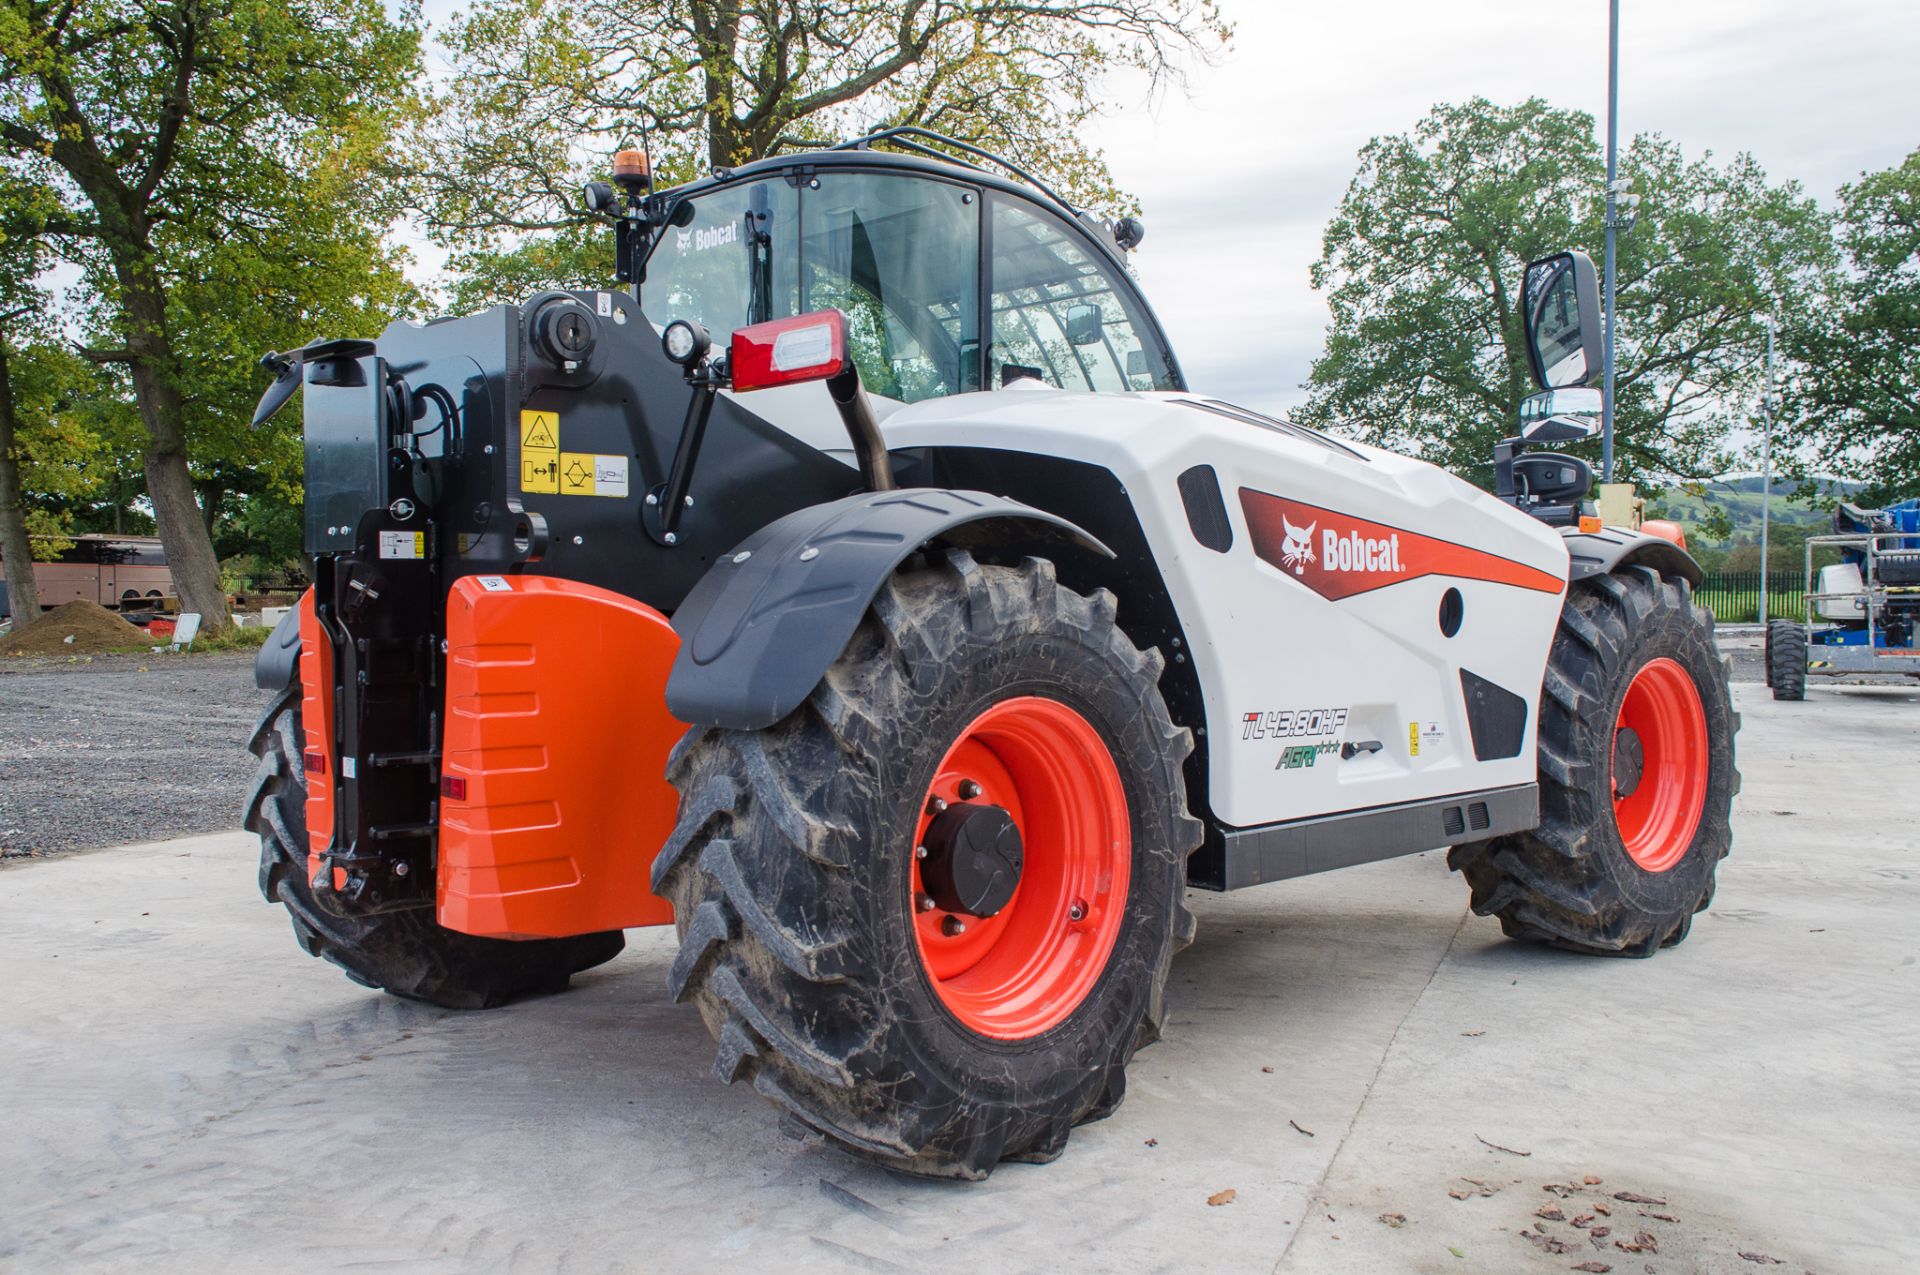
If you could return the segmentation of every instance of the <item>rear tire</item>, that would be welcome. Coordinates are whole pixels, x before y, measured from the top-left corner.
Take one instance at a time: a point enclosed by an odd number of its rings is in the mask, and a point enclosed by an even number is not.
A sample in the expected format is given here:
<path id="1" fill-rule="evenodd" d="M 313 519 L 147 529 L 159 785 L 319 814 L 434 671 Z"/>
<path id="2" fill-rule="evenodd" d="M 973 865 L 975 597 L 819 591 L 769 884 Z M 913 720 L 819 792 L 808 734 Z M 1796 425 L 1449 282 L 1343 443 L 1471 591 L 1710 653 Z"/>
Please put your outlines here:
<path id="1" fill-rule="evenodd" d="M 1738 718 L 1731 708 L 1727 661 L 1716 649 L 1711 612 L 1693 602 L 1687 581 L 1639 565 L 1572 585 L 1544 679 L 1539 726 L 1540 825 L 1531 832 L 1455 847 L 1448 860 L 1469 881 L 1474 912 L 1498 917 L 1507 936 L 1589 953 L 1645 956 L 1685 939 L 1694 915 L 1712 901 L 1716 868 L 1731 846 L 1730 805 L 1740 785 L 1733 751 Z M 1644 778 L 1616 776 L 1616 754 L 1628 734 L 1632 772 Z M 1680 726 L 1657 730 L 1647 724 L 1641 705 L 1660 704 L 1650 716 L 1665 728 L 1668 705 Z"/>
<path id="2" fill-rule="evenodd" d="M 1172 724 L 1157 687 L 1161 657 L 1135 648 L 1115 625 L 1112 594 L 1082 596 L 1056 584 L 1051 564 L 1032 559 L 1019 569 L 982 565 L 954 550 L 924 569 L 904 570 L 883 586 L 852 641 L 802 707 L 764 731 L 692 730 L 677 748 L 668 773 L 683 795 L 678 828 L 655 863 L 655 889 L 673 902 L 682 945 L 668 979 L 675 1000 L 694 1000 L 719 1044 L 714 1070 L 723 1082 L 749 1081 L 763 1097 L 850 1152 L 920 1176 L 980 1179 L 1001 1159 L 1044 1161 L 1059 1156 L 1073 1125 L 1111 1113 L 1124 1095 L 1124 1069 L 1135 1050 L 1159 1037 L 1170 957 L 1194 932 L 1183 898 L 1186 860 L 1202 833 L 1187 811 L 1181 766 L 1192 736 Z M 1069 709 L 1089 747 L 1042 757 L 1103 767 L 1125 792 L 1114 836 L 1094 843 L 1120 846 L 1121 887 L 1056 919 L 1042 902 L 1035 932 L 1083 941 L 1071 924 L 1111 925 L 1111 947 L 1076 948 L 1105 963 L 1060 996 L 1055 1015 L 990 1035 L 994 1022 L 948 1006 L 956 984 L 936 978 L 923 927 L 940 915 L 922 903 L 915 842 L 923 839 L 934 786 L 978 721 L 1038 699 L 1043 717 Z M 1074 838 L 1038 836 L 1030 799 L 1019 888 L 1028 900 L 1051 900 L 1041 862 L 1071 854 Z M 1025 903 L 1018 893 L 998 911 L 964 918 L 979 939 L 1008 934 Z"/>
<path id="3" fill-rule="evenodd" d="M 623 949 L 624 935 L 618 931 L 557 939 L 513 941 L 478 938 L 441 927 L 427 909 L 352 918 L 339 918 L 317 905 L 307 879 L 306 789 L 300 686 L 297 680 L 267 707 L 248 745 L 260 761 L 242 822 L 261 839 L 260 887 L 267 901 L 285 905 L 297 940 L 308 953 L 339 966 L 353 981 L 404 998 L 456 1009 L 491 1008 L 521 996 L 563 990 L 573 974 L 609 961 Z"/>
<path id="4" fill-rule="evenodd" d="M 1803 701 L 1807 672 L 1808 648 L 1806 632 L 1801 623 L 1784 620 L 1774 620 L 1769 623 L 1767 634 L 1768 683 L 1772 688 L 1774 699 L 1784 701 Z"/>

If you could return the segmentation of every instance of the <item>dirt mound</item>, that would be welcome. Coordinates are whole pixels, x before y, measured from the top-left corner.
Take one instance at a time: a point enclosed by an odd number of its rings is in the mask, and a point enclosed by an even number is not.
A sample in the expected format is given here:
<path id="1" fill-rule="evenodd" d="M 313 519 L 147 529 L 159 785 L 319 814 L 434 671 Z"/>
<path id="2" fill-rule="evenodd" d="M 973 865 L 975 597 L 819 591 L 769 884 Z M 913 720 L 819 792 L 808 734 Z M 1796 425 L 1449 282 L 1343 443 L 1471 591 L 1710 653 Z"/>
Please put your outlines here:
<path id="1" fill-rule="evenodd" d="M 149 639 L 142 630 L 95 603 L 83 599 L 60 605 L 0 640 L 0 653 L 12 655 L 90 653 L 147 643 Z"/>

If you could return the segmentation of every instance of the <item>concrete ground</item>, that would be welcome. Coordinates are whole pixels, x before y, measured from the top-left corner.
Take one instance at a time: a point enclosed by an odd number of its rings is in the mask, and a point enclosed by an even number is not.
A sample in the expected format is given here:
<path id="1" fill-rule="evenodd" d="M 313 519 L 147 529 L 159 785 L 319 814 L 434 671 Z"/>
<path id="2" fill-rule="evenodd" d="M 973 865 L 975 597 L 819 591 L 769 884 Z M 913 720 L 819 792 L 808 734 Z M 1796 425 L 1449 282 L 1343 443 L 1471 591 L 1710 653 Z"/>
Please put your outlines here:
<path id="1" fill-rule="evenodd" d="M 908 1181 L 787 1136 L 753 1093 L 712 1082 L 705 1028 L 663 993 L 671 936 L 637 931 L 626 954 L 561 995 L 486 1014 L 452 1014 L 373 995 L 295 950 L 284 922 L 254 893 L 252 849 L 239 834 L 194 837 L 0 871 L 0 1271 L 968 1271 L 1548 1272 L 1907 1272 L 1920 1265 L 1920 976 L 1914 946 L 1920 912 L 1920 692 L 1843 689 L 1780 706 L 1747 684 L 1735 846 L 1715 905 L 1685 945 L 1646 962 L 1578 958 L 1514 945 L 1464 909 L 1465 892 L 1437 853 L 1198 902 L 1200 939 L 1175 965 L 1172 1030 L 1133 1065 L 1129 1099 L 1112 1119 L 1081 1129 L 1056 1164 L 1004 1166 L 982 1185 Z"/>

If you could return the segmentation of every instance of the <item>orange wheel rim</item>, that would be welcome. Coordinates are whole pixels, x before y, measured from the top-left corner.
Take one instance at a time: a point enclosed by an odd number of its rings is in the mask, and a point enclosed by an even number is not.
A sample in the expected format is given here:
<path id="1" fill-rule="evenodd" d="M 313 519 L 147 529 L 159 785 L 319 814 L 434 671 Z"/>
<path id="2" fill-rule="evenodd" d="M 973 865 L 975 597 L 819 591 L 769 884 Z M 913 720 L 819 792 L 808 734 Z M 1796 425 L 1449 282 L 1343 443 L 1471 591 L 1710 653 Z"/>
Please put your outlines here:
<path id="1" fill-rule="evenodd" d="M 1709 751 L 1705 715 L 1699 693 L 1686 669 L 1672 658 L 1652 659 L 1637 672 L 1625 694 L 1616 724 L 1610 769 L 1616 822 L 1627 853 L 1638 866 L 1649 872 L 1664 872 L 1679 862 L 1690 847 L 1703 815 L 1709 776 Z"/>
<path id="2" fill-rule="evenodd" d="M 943 1006 L 964 1025 L 982 1036 L 1012 1040 L 1038 1036 L 1066 1019 L 1082 1004 L 1108 963 L 1125 915 L 1131 864 L 1130 818 L 1122 779 L 1105 742 L 1085 717 L 1061 702 L 1033 695 L 999 701 L 972 720 L 940 762 L 917 821 L 908 905 L 913 911 L 916 943 L 924 969 Z M 1025 855 L 1009 901 L 991 916 L 977 917 L 930 906 L 920 856 L 937 808 L 965 801 L 1001 807 L 1018 830 Z"/>

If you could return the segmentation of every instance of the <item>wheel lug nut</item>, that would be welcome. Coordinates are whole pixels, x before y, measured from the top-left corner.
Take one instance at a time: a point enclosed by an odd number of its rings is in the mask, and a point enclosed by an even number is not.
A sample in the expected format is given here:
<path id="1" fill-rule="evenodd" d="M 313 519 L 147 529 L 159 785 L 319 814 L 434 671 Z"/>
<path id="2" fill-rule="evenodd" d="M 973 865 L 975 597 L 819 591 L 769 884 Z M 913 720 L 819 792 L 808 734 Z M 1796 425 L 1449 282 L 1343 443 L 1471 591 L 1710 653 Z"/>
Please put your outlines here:
<path id="1" fill-rule="evenodd" d="M 955 937 L 964 933 L 966 928 L 964 921 L 957 917 L 950 915 L 942 920 L 942 933 L 949 937 Z"/>
<path id="2" fill-rule="evenodd" d="M 979 796 L 982 791 L 981 785 L 970 779 L 962 781 L 958 788 L 959 796 L 964 800 L 971 800 Z"/>
<path id="3" fill-rule="evenodd" d="M 935 904 L 931 897 L 923 893 L 916 896 L 916 907 L 919 912 L 929 912 L 935 909 Z"/>
<path id="4" fill-rule="evenodd" d="M 915 848 L 914 855 L 917 860 L 925 860 L 928 856 L 928 848 L 924 845 L 920 845 Z"/>
<path id="5" fill-rule="evenodd" d="M 1087 906 L 1083 900 L 1075 900 L 1070 906 L 1068 913 L 1070 921 L 1077 923 L 1084 920 L 1089 912 Z"/>
<path id="6" fill-rule="evenodd" d="M 937 814 L 947 809 L 948 803 L 942 798 L 935 796 L 930 799 L 927 806 L 927 813 L 930 815 Z"/>

